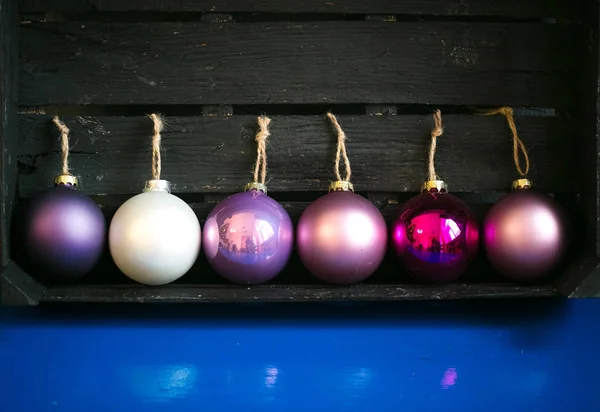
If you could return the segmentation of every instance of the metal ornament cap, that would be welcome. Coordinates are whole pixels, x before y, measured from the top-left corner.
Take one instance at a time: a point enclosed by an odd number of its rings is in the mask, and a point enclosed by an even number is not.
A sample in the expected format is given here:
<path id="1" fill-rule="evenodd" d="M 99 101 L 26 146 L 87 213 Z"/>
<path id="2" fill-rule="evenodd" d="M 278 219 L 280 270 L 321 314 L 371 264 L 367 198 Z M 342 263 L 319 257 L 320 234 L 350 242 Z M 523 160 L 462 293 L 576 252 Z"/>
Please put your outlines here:
<path id="1" fill-rule="evenodd" d="M 533 186 L 533 182 L 530 180 L 525 178 L 521 178 L 521 179 L 514 180 L 512 183 L 512 190 L 531 189 Z"/>
<path id="2" fill-rule="evenodd" d="M 143 192 L 162 192 L 171 193 L 171 190 L 172 186 L 170 182 L 166 180 L 149 180 L 145 182 L 145 186 L 144 187 Z"/>
<path id="3" fill-rule="evenodd" d="M 427 193 L 431 191 L 432 189 L 436 189 L 439 192 L 447 192 L 447 185 L 444 181 L 440 180 L 428 180 L 430 181 L 425 181 L 422 185 L 421 189 L 422 193 Z"/>
<path id="4" fill-rule="evenodd" d="M 263 192 L 265 194 L 267 194 L 267 186 L 264 184 L 257 182 L 251 182 L 247 184 L 246 184 L 244 188 L 244 191 L 248 191 L 255 190 Z"/>
<path id="5" fill-rule="evenodd" d="M 330 183 L 329 188 L 329 192 L 342 191 L 347 191 L 354 192 L 354 187 L 352 183 L 348 181 L 334 181 Z"/>
<path id="6" fill-rule="evenodd" d="M 73 188 L 75 188 L 79 187 L 79 182 L 77 177 L 72 175 L 68 175 L 63 174 L 59 175 L 54 176 L 54 186 L 65 186 Z"/>

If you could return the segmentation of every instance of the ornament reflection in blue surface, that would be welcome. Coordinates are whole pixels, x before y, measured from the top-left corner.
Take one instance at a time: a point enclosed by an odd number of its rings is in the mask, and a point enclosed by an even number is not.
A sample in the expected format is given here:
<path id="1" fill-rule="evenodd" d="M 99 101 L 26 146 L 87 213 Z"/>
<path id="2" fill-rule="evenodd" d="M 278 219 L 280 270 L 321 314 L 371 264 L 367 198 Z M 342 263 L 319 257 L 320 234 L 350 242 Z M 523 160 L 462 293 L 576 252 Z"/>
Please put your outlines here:
<path id="1" fill-rule="evenodd" d="M 152 402 L 166 402 L 174 399 L 183 398 L 190 395 L 193 391 L 198 379 L 198 371 L 196 367 L 192 365 L 170 365 L 138 365 L 131 368 L 126 375 L 126 380 L 133 393 L 138 396 L 140 400 Z"/>
<path id="2" fill-rule="evenodd" d="M 265 282 L 276 276 L 286 264 L 292 251 L 293 241 L 293 226 L 288 214 L 280 204 L 260 191 L 252 190 L 233 195 L 219 203 L 211 212 L 206 220 L 203 240 L 204 250 L 209 262 L 215 271 L 232 282 L 243 284 L 257 284 Z"/>

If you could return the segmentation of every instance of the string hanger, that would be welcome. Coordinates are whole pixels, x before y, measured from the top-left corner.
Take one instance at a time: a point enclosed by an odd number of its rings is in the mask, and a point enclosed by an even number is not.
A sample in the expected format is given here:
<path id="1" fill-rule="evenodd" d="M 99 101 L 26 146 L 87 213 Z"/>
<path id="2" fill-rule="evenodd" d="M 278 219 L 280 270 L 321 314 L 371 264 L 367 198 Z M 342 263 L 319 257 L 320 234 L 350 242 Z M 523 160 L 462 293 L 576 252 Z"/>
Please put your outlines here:
<path id="1" fill-rule="evenodd" d="M 267 164 L 266 145 L 267 138 L 271 135 L 268 129 L 271 122 L 271 119 L 263 115 L 257 118 L 259 127 L 255 139 L 257 143 L 257 158 L 254 170 L 254 183 L 264 186 L 266 185 Z"/>
<path id="2" fill-rule="evenodd" d="M 164 121 L 163 116 L 157 113 L 153 113 L 148 116 L 153 122 L 154 126 L 154 132 L 152 138 L 152 180 L 160 180 L 161 176 L 161 133 L 164 129 Z"/>
<path id="3" fill-rule="evenodd" d="M 60 120 L 58 116 L 53 116 L 53 122 L 59 130 L 61 137 L 61 147 L 62 167 L 61 174 L 67 176 L 73 175 L 70 173 L 68 160 L 69 156 L 69 135 L 70 131 L 68 127 Z"/>
<path id="4" fill-rule="evenodd" d="M 443 130 L 441 112 L 438 108 L 433 114 L 434 126 L 431 131 L 431 139 L 429 152 L 428 167 L 428 181 L 437 181 L 441 180 L 436 173 L 435 168 L 435 154 L 437 146 L 437 138 L 443 135 Z"/>
<path id="5" fill-rule="evenodd" d="M 513 146 L 513 159 L 517 170 L 522 178 L 526 178 L 528 173 L 529 173 L 530 163 L 527 151 L 523 141 L 519 138 L 514 118 L 514 110 L 510 107 L 502 107 L 483 112 L 482 115 L 495 115 L 499 114 L 505 117 L 512 134 Z M 520 156 L 521 154 L 525 163 L 524 168 L 521 166 Z"/>
<path id="6" fill-rule="evenodd" d="M 351 168 L 349 159 L 347 153 L 346 146 L 346 142 L 347 138 L 337 119 L 335 115 L 328 111 L 327 116 L 336 130 L 337 134 L 337 148 L 335 160 L 334 173 L 336 180 L 344 182 L 350 182 L 351 174 Z M 340 169 L 340 163 L 343 158 L 345 169 L 345 176 L 342 180 Z"/>

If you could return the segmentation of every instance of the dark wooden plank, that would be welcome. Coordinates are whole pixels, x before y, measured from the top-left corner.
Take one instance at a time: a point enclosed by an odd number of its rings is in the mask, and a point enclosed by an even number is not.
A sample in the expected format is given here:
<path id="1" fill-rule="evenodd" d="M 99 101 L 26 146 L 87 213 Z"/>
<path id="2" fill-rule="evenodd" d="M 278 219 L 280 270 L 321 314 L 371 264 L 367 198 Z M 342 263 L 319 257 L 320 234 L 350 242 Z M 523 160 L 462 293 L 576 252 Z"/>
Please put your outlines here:
<path id="1" fill-rule="evenodd" d="M 550 107 L 568 107 L 573 101 L 573 75 L 562 70 L 579 68 L 580 34 L 577 25 L 431 22 L 425 23 L 345 22 L 216 24 L 199 22 L 173 23 L 100 23 L 96 22 L 38 23 L 23 25 L 20 45 L 20 75 L 19 104 L 23 106 L 89 104 L 172 104 L 373 103 L 394 103 L 500 105 Z"/>
<path id="2" fill-rule="evenodd" d="M 178 11 L 223 12 L 328 13 L 355 13 L 448 15 L 485 16 L 536 17 L 572 17 L 580 15 L 579 2 L 563 0 L 552 1 L 544 0 L 404 0 L 375 0 L 371 1 L 357 0 L 332 1 L 328 0 L 313 0 L 293 1 L 271 0 L 144 0 L 20 0 L 20 8 L 21 12 L 40 12 L 52 10 L 74 12 L 107 11 Z"/>
<path id="3" fill-rule="evenodd" d="M 552 297 L 558 295 L 552 286 L 526 286 L 507 284 L 453 284 L 444 286 L 400 285 L 359 285 L 351 287 L 272 285 L 249 287 L 223 286 L 212 286 L 199 287 L 195 285 L 177 285 L 154 287 L 114 285 L 98 286 L 51 286 L 42 298 L 42 302 L 107 302 L 118 303 L 181 302 L 207 303 L 214 302 L 296 302 L 357 301 L 432 300 L 471 299 L 486 298 Z"/>
<path id="4" fill-rule="evenodd" d="M 16 159 L 18 142 L 16 109 L 18 45 L 17 26 L 18 20 L 14 1 L 8 0 L 0 0 L 0 151 L 0 269 L 9 263 L 10 255 L 9 244 L 10 222 L 15 195 L 16 181 Z"/>
<path id="5" fill-rule="evenodd" d="M 255 159 L 256 116 L 211 117 L 167 117 L 168 126 L 163 136 L 163 177 L 173 182 L 175 193 L 223 193 L 239 191 L 251 178 L 251 169 Z M 353 181 L 357 191 L 418 192 L 421 184 L 426 178 L 426 160 L 432 116 L 364 116 L 339 116 L 339 120 L 349 138 L 348 149 L 353 171 Z M 76 117 L 63 118 L 71 130 L 72 144 L 70 163 L 72 170 L 81 177 L 82 190 L 89 194 L 127 194 L 140 192 L 144 181 L 150 178 L 150 145 L 151 121 L 144 117 Z M 454 192 L 480 192 L 507 191 L 516 175 L 512 161 L 512 147 L 506 121 L 498 116 L 448 115 L 444 117 L 445 133 L 439 140 L 436 158 L 436 169 Z M 325 116 L 273 116 L 268 151 L 269 191 L 293 191 L 326 190 L 331 179 L 335 147 L 335 136 Z M 564 119 L 557 117 L 518 117 L 516 120 L 522 137 L 530 151 L 532 163 L 531 175 L 540 189 L 552 192 L 565 192 L 575 188 L 571 178 L 574 159 L 570 140 L 564 137 L 572 134 Z M 22 115 L 19 121 L 22 148 L 18 158 L 20 173 L 19 187 L 21 196 L 29 197 L 48 186 L 59 165 L 58 136 L 48 116 Z"/>

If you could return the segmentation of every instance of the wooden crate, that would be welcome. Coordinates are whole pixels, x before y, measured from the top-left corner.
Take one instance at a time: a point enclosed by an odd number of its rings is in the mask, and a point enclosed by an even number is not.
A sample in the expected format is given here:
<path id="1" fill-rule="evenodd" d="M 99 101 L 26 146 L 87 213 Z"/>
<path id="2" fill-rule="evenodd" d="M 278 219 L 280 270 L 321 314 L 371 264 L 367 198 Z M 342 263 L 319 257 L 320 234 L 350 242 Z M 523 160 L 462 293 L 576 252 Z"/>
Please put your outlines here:
<path id="1" fill-rule="evenodd" d="M 179 302 L 377 300 L 571 296 L 584 297 L 600 295 L 597 112 L 598 68 L 598 3 L 594 1 L 548 0 L 374 0 L 370 1 L 192 0 L 0 0 L 0 124 L 1 164 L 1 304 L 34 305 L 43 302 Z M 515 176 L 508 128 L 503 117 L 475 115 L 478 110 L 507 105 L 515 108 L 517 126 L 533 160 L 531 176 L 538 188 L 552 194 L 566 207 L 575 226 L 575 240 L 567 262 L 542 284 L 522 285 L 506 282 L 490 268 L 482 253 L 458 284 L 425 286 L 411 281 L 391 255 L 369 281 L 352 287 L 329 286 L 313 280 L 294 255 L 285 271 L 269 284 L 251 287 L 231 286 L 210 271 L 203 254 L 189 273 L 171 285 L 152 287 L 135 284 L 118 271 L 108 253 L 92 274 L 72 284 L 41 284 L 19 267 L 19 249 L 10 245 L 11 222 L 25 200 L 48 187 L 59 163 L 58 139 L 49 118 L 58 113 L 72 131 L 71 169 L 82 179 L 82 189 L 101 205 L 108 219 L 125 199 L 139 192 L 149 176 L 151 123 L 144 115 L 157 111 L 166 115 L 169 124 L 164 136 L 163 176 L 174 184 L 174 193 L 191 204 L 201 222 L 216 202 L 241 189 L 249 179 L 255 151 L 256 116 L 265 113 L 273 118 L 269 148 L 269 194 L 284 205 L 295 222 L 307 204 L 324 194 L 331 179 L 335 138 L 324 114 L 328 109 L 336 113 L 350 140 L 348 144 L 356 190 L 374 202 L 390 223 L 403 203 L 417 192 L 425 176 L 426 153 L 433 109 L 441 108 L 446 132 L 438 142 L 437 169 L 454 193 L 469 203 L 480 218 L 508 189 Z"/>

